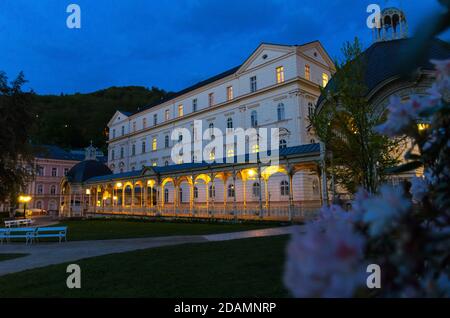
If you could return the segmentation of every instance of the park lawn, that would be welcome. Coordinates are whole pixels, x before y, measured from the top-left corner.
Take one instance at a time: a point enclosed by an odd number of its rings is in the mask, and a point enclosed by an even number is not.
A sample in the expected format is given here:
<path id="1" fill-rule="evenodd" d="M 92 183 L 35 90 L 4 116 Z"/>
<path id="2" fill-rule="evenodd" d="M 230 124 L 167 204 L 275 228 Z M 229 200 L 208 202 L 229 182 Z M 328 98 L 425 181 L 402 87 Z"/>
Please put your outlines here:
<path id="1" fill-rule="evenodd" d="M 146 237 L 184 235 L 200 235 L 233 232 L 251 230 L 279 226 L 279 224 L 259 224 L 239 223 L 235 224 L 231 223 L 201 223 L 152 221 L 136 220 L 102 220 L 86 220 L 68 221 L 62 224 L 68 226 L 68 232 L 67 236 L 69 241 L 89 240 L 97 240 Z"/>
<path id="2" fill-rule="evenodd" d="M 124 253 L 107 255 L 73 262 L 81 267 L 81 289 L 67 289 L 66 284 L 66 268 L 69 263 L 50 266 L 7 275 L 0 277 L 0 297 L 158 297 L 289 297 L 288 293 L 283 286 L 282 281 L 285 252 L 288 236 L 256 238 L 228 241 L 191 244 L 156 248 Z"/>
<path id="3" fill-rule="evenodd" d="M 29 255 L 27 254 L 23 254 L 17 253 L 13 254 L 13 253 L 4 254 L 0 253 L 0 261 L 10 260 L 13 259 L 23 257 Z"/>

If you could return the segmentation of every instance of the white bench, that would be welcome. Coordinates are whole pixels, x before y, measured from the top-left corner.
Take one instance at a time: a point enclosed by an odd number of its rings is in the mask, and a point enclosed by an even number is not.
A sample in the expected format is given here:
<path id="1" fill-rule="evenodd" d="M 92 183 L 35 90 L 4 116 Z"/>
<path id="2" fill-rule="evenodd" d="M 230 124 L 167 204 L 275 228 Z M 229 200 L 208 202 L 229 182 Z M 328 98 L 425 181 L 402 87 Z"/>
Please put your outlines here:
<path id="1" fill-rule="evenodd" d="M 31 219 L 18 219 L 16 220 L 8 220 L 4 221 L 5 225 L 6 228 L 10 228 L 14 226 L 17 227 L 22 226 L 20 225 L 28 226 L 35 222 Z"/>

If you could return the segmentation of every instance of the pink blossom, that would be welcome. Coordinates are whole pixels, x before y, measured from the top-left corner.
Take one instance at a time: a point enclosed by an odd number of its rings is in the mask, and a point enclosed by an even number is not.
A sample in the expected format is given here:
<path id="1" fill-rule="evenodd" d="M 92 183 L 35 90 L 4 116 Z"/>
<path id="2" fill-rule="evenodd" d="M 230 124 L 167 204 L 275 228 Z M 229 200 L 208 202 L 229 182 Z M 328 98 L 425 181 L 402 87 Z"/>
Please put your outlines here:
<path id="1" fill-rule="evenodd" d="M 352 225 L 348 222 L 331 219 L 321 224 L 310 223 L 305 226 L 306 232 L 302 233 L 299 231 L 294 233 L 287 248 L 287 260 L 285 268 L 284 282 L 294 297 L 351 297 L 357 288 L 365 283 L 364 267 L 362 262 L 364 241 L 363 237 L 354 231 Z"/>
<path id="2" fill-rule="evenodd" d="M 392 228 L 401 216 L 408 211 L 411 206 L 411 202 L 405 198 L 404 198 L 402 189 L 398 187 L 393 187 L 385 185 L 380 188 L 380 195 L 372 197 L 363 202 L 363 206 L 366 211 L 363 217 L 363 221 L 369 225 L 369 234 L 372 236 L 379 236 Z"/>

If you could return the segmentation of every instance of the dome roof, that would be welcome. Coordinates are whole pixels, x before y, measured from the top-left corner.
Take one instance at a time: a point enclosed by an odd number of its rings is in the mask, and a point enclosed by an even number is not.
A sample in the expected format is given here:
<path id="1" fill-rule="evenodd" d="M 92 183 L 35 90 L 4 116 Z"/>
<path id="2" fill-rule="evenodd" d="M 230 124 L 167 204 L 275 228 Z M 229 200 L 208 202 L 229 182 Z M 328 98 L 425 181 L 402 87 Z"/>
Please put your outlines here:
<path id="1" fill-rule="evenodd" d="M 67 179 L 68 177 L 69 182 L 76 183 L 81 183 L 91 178 L 105 175 L 112 174 L 111 170 L 107 166 L 100 162 L 95 160 L 86 160 L 77 164 L 71 168 L 67 174 Z"/>

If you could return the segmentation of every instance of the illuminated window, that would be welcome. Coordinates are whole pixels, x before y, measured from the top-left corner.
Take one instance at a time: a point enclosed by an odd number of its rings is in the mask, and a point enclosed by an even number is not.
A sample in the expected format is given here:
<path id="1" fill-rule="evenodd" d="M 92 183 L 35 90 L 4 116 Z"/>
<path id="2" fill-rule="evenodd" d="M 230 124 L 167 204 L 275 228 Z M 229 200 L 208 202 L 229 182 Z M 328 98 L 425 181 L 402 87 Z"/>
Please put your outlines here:
<path id="1" fill-rule="evenodd" d="M 193 99 L 192 102 L 192 111 L 195 112 L 197 111 L 198 101 L 197 99 Z"/>
<path id="2" fill-rule="evenodd" d="M 277 83 L 283 83 L 285 79 L 284 74 L 284 67 L 282 66 L 276 68 L 276 75 Z"/>
<path id="3" fill-rule="evenodd" d="M 228 87 L 227 88 L 227 100 L 229 101 L 233 99 L 233 88 L 234 87 L 230 86 Z"/>
<path id="4" fill-rule="evenodd" d="M 325 87 L 326 87 L 327 83 L 328 85 L 329 78 L 327 74 L 325 73 L 323 73 L 322 76 L 322 86 Z"/>
<path id="5" fill-rule="evenodd" d="M 166 121 L 170 119 L 170 112 L 167 108 L 165 111 L 165 119 Z"/>
<path id="6" fill-rule="evenodd" d="M 228 149 L 227 152 L 227 157 L 234 157 L 234 149 Z"/>
<path id="7" fill-rule="evenodd" d="M 309 80 L 311 79 L 310 74 L 310 67 L 307 63 L 305 66 L 305 79 Z"/>
<path id="8" fill-rule="evenodd" d="M 257 78 L 258 77 L 254 76 L 250 78 L 250 91 L 252 92 L 256 92 L 257 90 Z"/>
<path id="9" fill-rule="evenodd" d="M 152 141 L 152 150 L 155 151 L 157 150 L 157 139 L 155 136 Z"/>
<path id="10" fill-rule="evenodd" d="M 179 105 L 178 106 L 178 116 L 181 117 L 183 116 L 183 105 L 181 104 Z"/>
<path id="11" fill-rule="evenodd" d="M 260 148 L 259 149 L 259 145 L 258 144 L 254 144 L 253 146 L 252 144 L 252 150 L 251 148 L 252 152 L 253 153 L 258 153 Z"/>
<path id="12" fill-rule="evenodd" d="M 156 167 L 157 165 L 157 161 L 154 161 L 152 164 L 152 166 Z"/>
<path id="13" fill-rule="evenodd" d="M 146 118 L 143 118 L 142 121 L 143 129 L 145 129 L 147 124 Z"/>
<path id="14" fill-rule="evenodd" d="M 208 98 L 208 103 L 210 107 L 214 105 L 214 93 L 209 93 Z"/>

